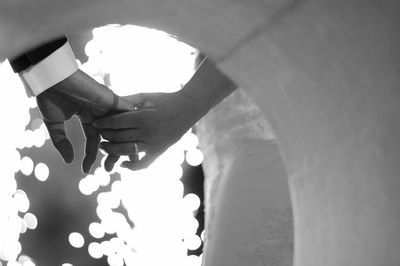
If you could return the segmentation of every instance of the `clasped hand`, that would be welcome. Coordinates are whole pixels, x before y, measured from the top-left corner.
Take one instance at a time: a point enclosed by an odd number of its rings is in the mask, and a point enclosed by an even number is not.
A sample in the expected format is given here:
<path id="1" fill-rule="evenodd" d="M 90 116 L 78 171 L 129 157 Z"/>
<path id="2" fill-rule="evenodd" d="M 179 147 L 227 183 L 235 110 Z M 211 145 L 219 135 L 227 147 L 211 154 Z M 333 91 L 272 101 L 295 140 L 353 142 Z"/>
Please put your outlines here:
<path id="1" fill-rule="evenodd" d="M 74 150 L 72 145 L 65 132 L 64 122 L 70 119 L 73 115 L 77 115 L 81 122 L 84 134 L 86 138 L 85 155 L 82 165 L 83 172 L 88 173 L 96 158 L 100 141 L 100 135 L 98 130 L 92 126 L 92 121 L 98 117 L 127 110 L 131 110 L 131 105 L 119 98 L 110 90 L 105 86 L 98 83 L 83 72 L 79 70 L 71 76 L 37 96 L 36 100 L 46 126 L 53 144 L 60 154 L 66 163 L 71 163 L 74 158 Z"/>
<path id="2" fill-rule="evenodd" d="M 104 166 L 107 171 L 111 171 L 114 165 L 122 155 L 128 155 L 131 160 L 123 162 L 121 166 L 134 170 L 146 168 L 169 147 L 177 141 L 203 116 L 214 106 L 235 90 L 237 86 L 228 78 L 210 61 L 206 59 L 202 62 L 194 75 L 182 90 L 172 93 L 144 93 L 123 97 L 118 97 L 106 87 L 98 83 L 81 71 L 77 72 L 53 88 L 41 94 L 37 98 L 38 104 L 54 145 L 68 164 L 73 160 L 73 148 L 65 133 L 64 122 L 75 114 L 80 118 L 86 139 L 85 157 L 82 165 L 83 171 L 87 174 L 95 160 L 99 147 L 108 153 Z M 141 151 L 146 153 L 139 161 L 138 155 Z M 100 134 L 107 142 L 101 142 Z"/>
<path id="3" fill-rule="evenodd" d="M 100 132 L 101 136 L 108 142 L 100 142 L 100 148 L 108 153 L 104 166 L 107 171 L 111 171 L 114 165 L 122 155 L 128 155 L 131 160 L 122 162 L 121 167 L 128 168 L 132 170 L 139 170 L 147 167 L 153 162 L 169 147 L 180 139 L 180 137 L 190 129 L 197 120 L 188 105 L 188 102 L 184 95 L 179 92 L 173 93 L 144 93 L 123 97 L 123 100 L 136 107 L 135 110 L 125 112 L 96 119 L 93 124 Z M 141 152 L 145 152 L 144 157 L 139 160 L 137 152 Z M 136 144 L 138 149 L 134 149 Z"/>

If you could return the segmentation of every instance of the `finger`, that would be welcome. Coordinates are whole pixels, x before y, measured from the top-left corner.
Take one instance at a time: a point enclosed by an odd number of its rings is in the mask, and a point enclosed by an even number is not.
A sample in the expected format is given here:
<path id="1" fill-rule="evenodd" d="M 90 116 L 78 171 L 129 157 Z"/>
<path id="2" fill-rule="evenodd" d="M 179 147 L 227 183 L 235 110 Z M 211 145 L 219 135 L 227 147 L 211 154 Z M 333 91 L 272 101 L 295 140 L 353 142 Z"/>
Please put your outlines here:
<path id="1" fill-rule="evenodd" d="M 143 137 L 139 135 L 140 131 L 137 129 L 128 129 L 112 130 L 108 129 L 106 130 L 102 130 L 100 133 L 103 138 L 111 142 L 116 143 L 121 143 L 135 141 L 143 141 Z"/>
<path id="2" fill-rule="evenodd" d="M 115 164 L 119 159 L 121 157 L 113 155 L 108 155 L 104 163 L 104 167 L 107 172 L 111 172 Z"/>
<path id="3" fill-rule="evenodd" d="M 100 140 L 100 135 L 97 129 L 95 128 L 90 124 L 82 123 L 82 127 L 86 138 L 85 149 L 85 155 L 82 164 L 82 169 L 84 173 L 89 173 L 90 170 L 96 159 L 98 151 Z"/>
<path id="4" fill-rule="evenodd" d="M 134 162 L 139 161 L 139 153 L 134 154 L 128 155 L 129 158 L 131 162 Z"/>
<path id="5" fill-rule="evenodd" d="M 121 167 L 123 168 L 127 168 L 134 171 L 139 170 L 141 170 L 147 168 L 156 160 L 158 156 L 150 155 L 145 155 L 141 160 L 137 161 L 125 161 L 121 163 Z"/>
<path id="6" fill-rule="evenodd" d="M 135 146 L 133 142 L 117 143 L 105 142 L 101 142 L 99 147 L 109 154 L 118 156 L 135 154 L 137 152 L 140 152 L 140 147 L 139 143 L 137 143 L 138 147 L 138 150 L 136 151 Z"/>
<path id="7" fill-rule="evenodd" d="M 66 136 L 64 124 L 63 122 L 54 122 L 44 121 L 45 124 L 47 128 L 51 139 L 54 146 L 60 154 L 66 164 L 71 164 L 74 158 L 74 154 L 73 147 L 67 136 Z"/>
<path id="8" fill-rule="evenodd" d="M 156 110 L 152 108 L 148 108 L 144 109 L 140 109 L 137 111 L 132 111 L 104 117 L 97 119 L 93 122 L 93 125 L 98 128 L 107 129 L 112 129 L 135 128 L 139 128 L 148 117 L 148 116 L 153 115 Z"/>

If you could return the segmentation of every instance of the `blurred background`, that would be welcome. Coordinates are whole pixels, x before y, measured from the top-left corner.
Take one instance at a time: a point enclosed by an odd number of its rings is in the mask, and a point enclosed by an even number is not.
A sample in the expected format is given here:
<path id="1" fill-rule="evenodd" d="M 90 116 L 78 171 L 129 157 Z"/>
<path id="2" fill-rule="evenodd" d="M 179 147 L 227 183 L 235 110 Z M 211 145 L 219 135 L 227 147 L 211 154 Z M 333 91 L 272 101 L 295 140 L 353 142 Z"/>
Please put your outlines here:
<path id="1" fill-rule="evenodd" d="M 0 265 L 38 266 L 47 265 L 73 266 L 86 265 L 200 265 L 204 235 L 202 152 L 198 149 L 198 139 L 194 128 L 147 169 L 134 172 L 120 168 L 118 163 L 110 174 L 102 169 L 104 154 L 100 153 L 90 175 L 84 175 L 80 168 L 83 155 L 84 141 L 79 122 L 74 118 L 67 123 L 67 132 L 75 148 L 75 161 L 70 165 L 65 165 L 51 143 L 33 98 L 28 98 L 20 81 L 5 60 L 0 66 L 0 114 L 4 123 L 0 135 L 4 142 L 1 157 L 2 176 L 0 180 Z M 163 32 L 134 26 L 110 25 L 85 33 L 68 36 L 81 69 L 120 95 L 129 95 L 141 92 L 173 92 L 178 90 L 193 76 L 195 59 L 198 53 L 196 49 Z"/>

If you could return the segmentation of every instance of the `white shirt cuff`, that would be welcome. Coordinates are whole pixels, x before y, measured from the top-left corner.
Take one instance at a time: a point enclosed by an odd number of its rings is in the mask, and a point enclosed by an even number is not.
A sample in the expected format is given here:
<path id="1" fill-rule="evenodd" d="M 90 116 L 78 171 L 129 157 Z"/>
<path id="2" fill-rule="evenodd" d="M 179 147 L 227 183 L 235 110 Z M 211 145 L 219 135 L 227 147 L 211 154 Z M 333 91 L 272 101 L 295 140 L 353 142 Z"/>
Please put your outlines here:
<path id="1" fill-rule="evenodd" d="M 19 73 L 20 77 L 25 85 L 29 95 L 31 96 L 36 96 L 65 79 L 77 71 L 79 68 L 72 50 L 68 42 L 61 47 L 50 55 L 38 63 Z"/>

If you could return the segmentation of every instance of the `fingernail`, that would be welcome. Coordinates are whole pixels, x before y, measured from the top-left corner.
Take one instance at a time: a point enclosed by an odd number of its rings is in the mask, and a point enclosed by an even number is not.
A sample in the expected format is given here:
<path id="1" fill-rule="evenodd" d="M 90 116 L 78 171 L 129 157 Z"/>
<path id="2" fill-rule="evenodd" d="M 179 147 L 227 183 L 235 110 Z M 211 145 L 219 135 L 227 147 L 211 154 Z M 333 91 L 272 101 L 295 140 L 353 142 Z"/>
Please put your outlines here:
<path id="1" fill-rule="evenodd" d="M 63 158 L 64 163 L 67 164 L 71 164 L 73 160 L 69 158 Z"/>

